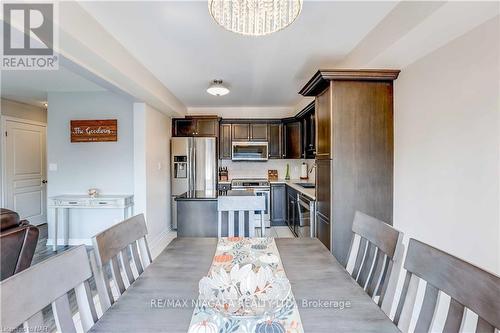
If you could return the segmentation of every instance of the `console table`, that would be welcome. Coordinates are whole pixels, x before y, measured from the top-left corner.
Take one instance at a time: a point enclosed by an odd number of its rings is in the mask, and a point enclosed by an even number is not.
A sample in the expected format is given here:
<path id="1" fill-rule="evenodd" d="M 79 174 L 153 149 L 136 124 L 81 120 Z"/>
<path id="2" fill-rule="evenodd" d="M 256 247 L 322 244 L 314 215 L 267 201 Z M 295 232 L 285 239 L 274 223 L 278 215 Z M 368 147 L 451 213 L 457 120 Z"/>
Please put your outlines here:
<path id="1" fill-rule="evenodd" d="M 69 221 L 70 217 L 69 210 L 72 209 L 123 209 L 123 219 L 133 216 L 133 195 L 99 195 L 98 197 L 92 198 L 87 195 L 60 195 L 49 198 L 48 208 L 55 208 L 54 235 L 53 251 L 56 251 L 58 239 L 58 224 L 60 211 L 67 211 L 65 220 L 65 238 L 64 236 L 65 245 L 69 245 Z"/>

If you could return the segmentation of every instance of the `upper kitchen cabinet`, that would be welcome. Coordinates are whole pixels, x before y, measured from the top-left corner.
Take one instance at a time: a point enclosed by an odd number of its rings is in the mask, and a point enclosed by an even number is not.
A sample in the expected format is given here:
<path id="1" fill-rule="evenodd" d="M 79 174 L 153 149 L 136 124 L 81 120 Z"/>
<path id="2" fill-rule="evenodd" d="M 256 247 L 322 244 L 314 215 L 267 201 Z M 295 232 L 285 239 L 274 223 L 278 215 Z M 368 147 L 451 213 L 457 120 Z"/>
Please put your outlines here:
<path id="1" fill-rule="evenodd" d="M 231 159 L 232 155 L 232 147 L 231 134 L 232 126 L 231 124 L 227 124 L 221 123 L 220 126 L 219 147 L 219 153 L 220 159 Z"/>
<path id="2" fill-rule="evenodd" d="M 190 136 L 207 137 L 217 137 L 219 130 L 219 118 L 216 116 L 190 116 L 185 118 L 176 118 L 172 119 L 172 135 L 178 137 Z"/>
<path id="3" fill-rule="evenodd" d="M 284 151 L 283 156 L 287 159 L 299 159 L 305 156 L 303 152 L 302 145 L 302 139 L 301 122 L 297 120 L 292 121 L 285 121 L 283 126 L 284 138 Z"/>
<path id="4" fill-rule="evenodd" d="M 255 122 L 256 123 L 232 123 L 232 141 L 262 141 L 264 142 L 268 140 L 267 123 Z"/>
<path id="5" fill-rule="evenodd" d="M 196 121 L 192 119 L 186 118 L 180 118 L 178 119 L 172 119 L 172 136 L 192 136 L 195 134 L 196 130 Z"/>
<path id="6" fill-rule="evenodd" d="M 323 234 L 322 241 L 331 244 L 333 253 L 342 264 L 346 263 L 352 235 L 352 224 L 355 212 L 359 211 L 391 224 L 393 216 L 393 82 L 398 76 L 400 70 L 319 70 L 300 91 L 303 96 L 315 96 L 316 144 L 316 190 L 318 202 L 318 213 L 321 223 L 321 233 L 330 232 L 330 238 Z"/>
<path id="7" fill-rule="evenodd" d="M 280 123 L 272 123 L 268 125 L 268 140 L 269 146 L 268 150 L 270 159 L 278 159 L 282 158 L 282 131 L 283 125 Z"/>
<path id="8" fill-rule="evenodd" d="M 268 141 L 268 128 L 267 123 L 251 123 L 250 126 L 250 141 Z"/>
<path id="9" fill-rule="evenodd" d="M 316 98 L 315 104 L 316 122 L 316 128 L 317 132 L 316 141 L 316 159 L 331 159 L 331 124 L 332 120 L 331 113 L 331 89 L 328 88 L 321 92 Z"/>
<path id="10" fill-rule="evenodd" d="M 302 139 L 302 154 L 303 158 L 314 159 L 316 154 L 316 131 L 315 102 L 313 101 L 302 110 L 296 117 L 301 121 Z"/>
<path id="11" fill-rule="evenodd" d="M 282 125 L 281 120 L 277 119 L 223 119 L 220 124 L 219 155 L 221 159 L 231 159 L 232 142 L 244 141 L 257 142 L 268 142 L 268 158 L 282 158 Z"/>
<path id="12" fill-rule="evenodd" d="M 217 118 L 200 118 L 196 120 L 196 131 L 195 135 L 198 136 L 218 136 L 219 119 Z"/>
<path id="13" fill-rule="evenodd" d="M 248 141 L 250 138 L 250 127 L 248 123 L 236 123 L 232 124 L 232 140 L 235 141 Z"/>

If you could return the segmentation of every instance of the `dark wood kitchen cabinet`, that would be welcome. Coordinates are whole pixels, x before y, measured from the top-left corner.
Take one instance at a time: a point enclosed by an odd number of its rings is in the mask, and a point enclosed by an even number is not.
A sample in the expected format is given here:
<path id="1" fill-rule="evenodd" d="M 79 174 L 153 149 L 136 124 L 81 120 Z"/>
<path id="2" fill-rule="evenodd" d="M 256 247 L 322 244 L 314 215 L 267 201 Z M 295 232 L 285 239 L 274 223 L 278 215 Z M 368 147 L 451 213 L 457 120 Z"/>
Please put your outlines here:
<path id="1" fill-rule="evenodd" d="M 287 198 L 287 209 L 286 220 L 287 224 L 292 232 L 295 234 L 295 226 L 299 224 L 299 216 L 297 200 L 297 191 L 292 188 L 288 186 L 286 186 Z"/>
<path id="2" fill-rule="evenodd" d="M 232 157 L 232 148 L 231 131 L 232 125 L 230 124 L 220 124 L 219 143 L 219 155 L 220 159 L 231 159 Z"/>
<path id="3" fill-rule="evenodd" d="M 252 123 L 248 126 L 250 126 L 250 141 L 268 141 L 268 132 L 267 123 Z"/>
<path id="4" fill-rule="evenodd" d="M 330 236 L 331 232 L 330 225 L 331 203 L 331 160 L 326 160 L 316 160 L 316 212 L 316 232 L 318 239 L 320 239 L 327 248 L 331 250 Z M 322 223 L 320 226 L 320 220 Z"/>
<path id="5" fill-rule="evenodd" d="M 331 168 L 332 160 L 316 160 L 316 173 L 315 171 L 316 179 L 315 181 L 316 185 L 316 210 L 321 213 L 324 217 L 330 218 L 331 208 Z"/>
<path id="6" fill-rule="evenodd" d="M 310 159 L 314 159 L 316 154 L 315 142 L 316 138 L 315 119 L 315 112 L 313 111 L 305 115 L 303 119 L 303 146 L 305 158 Z"/>
<path id="7" fill-rule="evenodd" d="M 309 104 L 300 112 L 295 116 L 301 123 L 302 150 L 302 158 L 314 159 L 316 154 L 316 130 L 315 107 L 315 103 L 314 101 Z"/>
<path id="8" fill-rule="evenodd" d="M 316 213 L 318 237 L 325 244 L 332 244 L 331 250 L 339 262 L 343 264 L 347 262 L 352 233 L 352 224 L 355 212 L 360 211 L 392 225 L 393 203 L 393 82 L 398 76 L 399 70 L 319 70 L 299 92 L 304 96 L 315 96 L 316 142 L 316 187 L 317 209 Z"/>
<path id="9" fill-rule="evenodd" d="M 250 139 L 250 127 L 248 123 L 233 123 L 232 126 L 232 140 L 235 141 L 249 141 Z"/>
<path id="10" fill-rule="evenodd" d="M 267 123 L 263 123 L 257 122 L 259 123 L 232 123 L 232 137 L 233 141 L 267 141 L 268 139 L 267 127 Z"/>
<path id="11" fill-rule="evenodd" d="M 201 118 L 196 120 L 196 136 L 205 137 L 214 136 L 218 136 L 219 123 L 218 119 L 205 119 Z"/>
<path id="12" fill-rule="evenodd" d="M 271 159 L 278 159 L 282 158 L 282 128 L 283 126 L 280 122 L 275 124 L 268 124 L 268 132 L 269 156 L 267 156 Z"/>
<path id="13" fill-rule="evenodd" d="M 217 137 L 219 130 L 219 118 L 215 116 L 208 117 L 196 117 L 176 118 L 172 119 L 172 135 L 175 137 L 193 136 L 204 137 Z"/>
<path id="14" fill-rule="evenodd" d="M 196 121 L 192 119 L 186 119 L 188 118 L 184 119 L 172 119 L 172 135 L 175 136 L 193 136 L 196 131 Z"/>
<path id="15" fill-rule="evenodd" d="M 286 217 L 287 207 L 286 203 L 287 201 L 286 184 L 271 184 L 270 200 L 271 202 L 271 225 L 284 225 L 286 222 Z"/>
<path id="16" fill-rule="evenodd" d="M 287 159 L 298 159 L 303 158 L 301 129 L 301 125 L 300 121 L 295 121 L 291 122 L 286 122 L 283 126 L 284 136 L 283 134 L 284 140 L 284 150 L 283 157 Z"/>
<path id="17" fill-rule="evenodd" d="M 316 225 L 316 234 L 317 238 L 329 249 L 331 250 L 331 227 L 330 220 L 326 217 L 321 214 L 322 213 L 317 212 L 315 217 Z"/>
<path id="18" fill-rule="evenodd" d="M 331 121 L 332 123 L 331 114 L 331 93 L 330 89 L 326 89 L 316 97 L 315 105 L 316 127 L 316 159 L 331 159 Z"/>

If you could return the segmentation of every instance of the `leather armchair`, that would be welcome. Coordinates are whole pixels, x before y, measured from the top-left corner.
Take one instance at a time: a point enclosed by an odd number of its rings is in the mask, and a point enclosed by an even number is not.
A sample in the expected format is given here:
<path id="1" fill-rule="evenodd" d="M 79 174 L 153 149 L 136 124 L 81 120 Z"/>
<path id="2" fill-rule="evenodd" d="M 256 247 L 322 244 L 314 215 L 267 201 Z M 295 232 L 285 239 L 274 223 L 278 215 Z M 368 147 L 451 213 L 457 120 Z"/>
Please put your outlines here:
<path id="1" fill-rule="evenodd" d="M 31 263 L 36 247 L 39 235 L 39 231 L 37 227 L 29 224 L 26 220 L 20 220 L 19 215 L 15 212 L 2 208 L 0 215 L 0 249 L 1 265 L 0 269 L 1 275 L 1 280 L 13 275 L 29 267 Z"/>

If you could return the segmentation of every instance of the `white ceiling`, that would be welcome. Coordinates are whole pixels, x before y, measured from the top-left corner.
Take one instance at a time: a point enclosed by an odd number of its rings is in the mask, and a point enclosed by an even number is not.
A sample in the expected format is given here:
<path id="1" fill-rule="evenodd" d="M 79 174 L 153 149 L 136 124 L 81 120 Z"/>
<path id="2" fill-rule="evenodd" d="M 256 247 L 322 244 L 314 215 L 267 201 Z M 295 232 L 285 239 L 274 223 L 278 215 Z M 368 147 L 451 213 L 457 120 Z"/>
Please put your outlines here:
<path id="1" fill-rule="evenodd" d="M 206 1 L 132 2 L 81 2 L 83 7 L 134 56 L 188 107 L 244 106 L 249 107 L 274 106 L 293 106 L 301 99 L 297 92 L 317 69 L 332 66 L 341 60 L 387 15 L 398 2 L 305 2 L 300 16 L 291 26 L 280 32 L 264 37 L 247 37 L 228 32 L 216 24 L 209 15 Z M 212 79 L 223 79 L 231 89 L 231 93 L 223 97 L 215 97 L 207 94 L 205 90 Z"/>
<path id="2" fill-rule="evenodd" d="M 52 92 L 68 92 L 91 91 L 103 91 L 103 88 L 77 75 L 61 66 L 60 65 L 58 70 L 28 70 L 6 71 L 1 71 L 1 97 L 33 105 L 41 105 L 47 101 L 47 93 Z"/>

